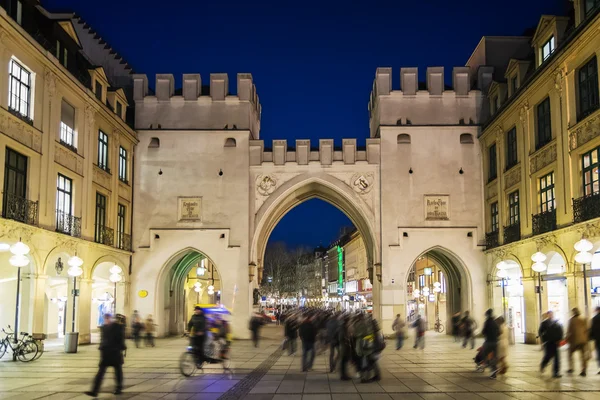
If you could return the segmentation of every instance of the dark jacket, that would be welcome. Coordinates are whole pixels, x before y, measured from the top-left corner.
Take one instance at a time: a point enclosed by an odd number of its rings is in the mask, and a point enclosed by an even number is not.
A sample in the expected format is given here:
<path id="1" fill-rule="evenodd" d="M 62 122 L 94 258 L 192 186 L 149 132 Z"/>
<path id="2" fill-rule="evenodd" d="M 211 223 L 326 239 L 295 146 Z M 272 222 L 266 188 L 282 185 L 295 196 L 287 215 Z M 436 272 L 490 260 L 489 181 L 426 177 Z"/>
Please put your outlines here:
<path id="1" fill-rule="evenodd" d="M 117 323 L 112 323 L 101 326 L 101 340 L 99 348 L 101 355 L 101 359 L 100 364 L 106 366 L 113 366 L 121 364 L 124 362 L 123 358 L 122 351 L 126 350 L 125 339 L 122 326 Z"/>
<path id="2" fill-rule="evenodd" d="M 562 326 L 557 320 L 551 319 L 547 319 L 541 322 L 538 332 L 538 335 L 543 343 L 549 342 L 553 343 L 557 343 L 562 340 L 564 335 Z"/>
<path id="3" fill-rule="evenodd" d="M 285 326 L 285 337 L 289 338 L 290 339 L 296 339 L 298 336 L 298 330 L 296 322 L 292 319 L 286 319 Z"/>
<path id="4" fill-rule="evenodd" d="M 463 317 L 459 325 L 462 325 L 463 333 L 468 336 L 470 336 L 473 332 L 474 322 L 470 317 L 466 316 L 464 317 Z"/>
<path id="5" fill-rule="evenodd" d="M 313 322 L 306 320 L 300 325 L 299 330 L 299 335 L 303 342 L 309 343 L 313 343 L 315 342 L 318 331 Z"/>
<path id="6" fill-rule="evenodd" d="M 205 332 L 206 330 L 206 318 L 204 314 L 197 314 L 199 315 L 193 314 L 188 324 L 188 331 L 192 330 L 197 333 L 200 332 Z"/>
<path id="7" fill-rule="evenodd" d="M 485 322 L 482 330 L 482 334 L 485 338 L 485 341 L 492 342 L 497 342 L 500 334 L 498 324 L 491 318 L 487 318 Z"/>
<path id="8" fill-rule="evenodd" d="M 592 319 L 591 323 L 590 336 L 589 334 L 590 339 L 596 341 L 596 342 L 600 342 L 600 313 L 597 313 Z"/>
<path id="9" fill-rule="evenodd" d="M 339 332 L 340 322 L 337 318 L 333 317 L 331 317 L 327 322 L 326 326 L 326 330 L 327 336 L 326 334 L 327 341 L 328 343 L 336 345 L 339 343 Z"/>

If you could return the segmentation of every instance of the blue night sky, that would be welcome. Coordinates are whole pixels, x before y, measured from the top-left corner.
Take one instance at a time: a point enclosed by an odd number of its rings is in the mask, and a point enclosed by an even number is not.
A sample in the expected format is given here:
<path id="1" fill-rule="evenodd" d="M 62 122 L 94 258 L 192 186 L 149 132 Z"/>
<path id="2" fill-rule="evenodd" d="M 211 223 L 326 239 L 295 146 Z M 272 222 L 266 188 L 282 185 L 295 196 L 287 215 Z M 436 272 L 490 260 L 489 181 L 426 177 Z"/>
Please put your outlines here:
<path id="1" fill-rule="evenodd" d="M 427 66 L 445 66 L 448 80 L 452 66 L 464 64 L 483 35 L 521 35 L 526 28 L 535 27 L 542 14 L 565 14 L 568 0 L 506 0 L 502 1 L 468 0 L 389 1 L 371 0 L 240 1 L 156 0 L 106 0 L 99 2 L 75 0 L 41 0 L 50 11 L 74 11 L 81 16 L 139 73 L 147 73 L 152 83 L 155 73 L 173 73 L 180 83 L 182 73 L 200 73 L 206 83 L 210 73 L 225 72 L 230 75 L 230 92 L 235 93 L 235 73 L 251 72 L 263 107 L 261 137 L 269 148 L 272 139 L 311 139 L 316 145 L 318 138 L 333 138 L 339 145 L 343 137 L 357 137 L 361 146 L 369 133 L 367 105 L 376 67 L 393 67 L 393 86 L 399 88 L 399 67 L 419 66 L 422 80 Z M 282 240 L 293 246 L 326 244 L 335 238 L 341 226 L 349 224 L 347 218 L 335 208 L 319 200 L 314 200 L 297 207 L 286 216 L 271 235 L 271 240 Z"/>

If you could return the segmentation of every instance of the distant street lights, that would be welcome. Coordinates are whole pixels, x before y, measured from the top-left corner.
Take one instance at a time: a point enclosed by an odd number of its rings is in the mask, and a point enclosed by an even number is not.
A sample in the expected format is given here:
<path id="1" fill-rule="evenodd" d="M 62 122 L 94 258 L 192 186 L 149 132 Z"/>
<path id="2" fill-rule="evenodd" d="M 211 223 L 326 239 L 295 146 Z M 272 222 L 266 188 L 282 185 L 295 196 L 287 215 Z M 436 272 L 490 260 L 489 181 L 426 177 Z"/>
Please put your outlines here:
<path id="1" fill-rule="evenodd" d="M 575 256 L 575 262 L 582 265 L 583 272 L 584 288 L 584 293 L 585 315 L 588 316 L 588 294 L 587 283 L 586 264 L 591 263 L 593 259 L 593 254 L 589 252 L 593 249 L 593 244 L 587 239 L 584 238 L 576 243 L 575 242 L 574 249 L 579 252 Z"/>
<path id="2" fill-rule="evenodd" d="M 70 268 L 67 270 L 67 274 L 73 278 L 73 287 L 72 318 L 72 332 L 75 332 L 76 306 L 76 298 L 78 295 L 78 290 L 76 284 L 77 277 L 83 275 L 83 270 L 81 267 L 83 264 L 83 260 L 76 255 L 69 259 L 68 264 Z"/>
<path id="3" fill-rule="evenodd" d="M 115 264 L 109 271 L 112 274 L 109 276 L 109 280 L 114 284 L 113 306 L 113 314 L 116 314 L 117 292 L 117 283 L 121 281 L 122 279 L 122 274 L 121 276 L 122 271 L 121 267 Z"/>
<path id="4" fill-rule="evenodd" d="M 15 322 L 13 339 L 15 344 L 18 342 L 18 335 L 19 329 L 18 325 L 19 321 L 20 292 L 21 268 L 29 265 L 30 261 L 27 255 L 30 251 L 30 248 L 20 240 L 15 244 L 9 247 L 9 251 L 13 254 L 9 260 L 9 263 L 13 266 L 18 268 L 17 277 L 16 305 L 15 308 Z M 16 353 L 13 353 L 13 360 L 16 360 Z M 1 248 L 5 249 L 6 245 Z"/>
<path id="5" fill-rule="evenodd" d="M 542 294 L 541 277 L 541 273 L 547 270 L 547 265 L 543 262 L 547 259 L 546 255 L 538 251 L 531 256 L 532 261 L 534 262 L 532 266 L 532 270 L 538 274 L 538 295 L 540 315 L 542 312 Z"/>

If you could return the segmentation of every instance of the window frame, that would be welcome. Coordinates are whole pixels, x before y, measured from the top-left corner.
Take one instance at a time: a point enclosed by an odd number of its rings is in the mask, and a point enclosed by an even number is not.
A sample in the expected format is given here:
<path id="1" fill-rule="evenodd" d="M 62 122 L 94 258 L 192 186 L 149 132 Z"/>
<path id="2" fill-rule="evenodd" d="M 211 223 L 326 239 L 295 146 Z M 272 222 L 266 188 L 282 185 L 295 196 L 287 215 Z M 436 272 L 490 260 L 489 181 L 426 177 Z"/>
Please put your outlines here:
<path id="1" fill-rule="evenodd" d="M 95 218 L 95 241 L 98 243 L 102 243 L 104 232 L 103 232 L 106 227 L 107 197 L 100 192 L 96 192 Z"/>
<path id="2" fill-rule="evenodd" d="M 126 220 L 127 213 L 127 209 L 125 205 L 118 203 L 117 214 L 117 247 L 121 249 L 125 246 L 123 242 L 124 237 L 127 219 Z"/>
<path id="3" fill-rule="evenodd" d="M 73 180 L 70 178 L 58 172 L 57 179 L 57 189 L 56 206 L 56 210 L 64 213 L 70 216 L 74 215 L 73 214 Z M 59 208 L 59 199 L 62 194 L 63 200 L 63 204 L 65 203 L 64 199 L 68 196 L 68 207 Z M 68 181 L 69 185 L 69 189 L 61 188 L 61 178 L 63 182 L 63 187 Z"/>
<path id="4" fill-rule="evenodd" d="M 119 146 L 119 160 L 118 177 L 120 181 L 124 183 L 128 183 L 128 170 L 127 166 L 128 160 L 128 153 L 126 149 L 122 146 Z"/>
<path id="5" fill-rule="evenodd" d="M 597 171 L 600 166 L 600 146 L 599 146 L 581 155 L 581 168 L 582 166 L 581 174 L 583 194 L 584 197 L 599 194 L 600 192 L 600 174 L 596 173 L 594 178 L 594 170 Z M 586 167 L 586 157 L 589 157 L 589 162 Z M 590 178 L 586 179 L 586 174 L 589 173 L 589 177 Z M 589 192 L 585 189 L 590 188 Z M 596 158 L 594 163 L 594 154 Z M 596 189 L 593 187 L 596 186 Z"/>
<path id="6" fill-rule="evenodd" d="M 551 35 L 547 40 L 543 42 L 540 48 L 541 54 L 541 63 L 543 63 L 551 57 L 554 53 L 556 49 L 556 43 L 555 36 Z M 548 46 L 548 52 L 549 53 L 545 54 L 546 50 L 546 46 Z"/>
<path id="7" fill-rule="evenodd" d="M 488 148 L 488 182 L 490 182 L 496 179 L 497 179 L 497 150 L 496 143 L 492 143 Z"/>
<path id="8" fill-rule="evenodd" d="M 520 223 L 520 209 L 519 194 L 519 190 L 516 190 L 508 194 L 509 219 L 509 226 L 510 226 Z"/>
<path id="9" fill-rule="evenodd" d="M 600 6 L 600 0 L 584 0 L 583 2 L 584 16 L 586 17 L 599 6 Z M 592 4 L 587 4 L 590 3 Z"/>
<path id="10" fill-rule="evenodd" d="M 30 120 L 33 120 L 33 115 L 32 92 L 34 88 L 33 81 L 34 76 L 33 72 L 18 60 L 12 57 L 9 64 L 9 73 L 8 102 L 9 109 Z M 20 77 L 14 76 L 14 68 L 16 64 Z M 26 95 L 27 99 L 23 100 L 21 97 L 23 94 L 23 88 L 26 88 Z M 23 73 L 27 74 L 27 81 L 26 83 L 22 81 Z M 15 84 L 18 88 L 18 94 L 13 94 Z M 26 108 L 25 114 L 22 109 L 24 101 Z M 15 98 L 16 106 L 13 103 L 13 97 Z"/>
<path id="11" fill-rule="evenodd" d="M 539 184 L 538 193 L 539 207 L 540 213 L 550 212 L 556 209 L 555 184 L 555 179 L 553 171 L 549 173 L 542 176 L 538 179 L 538 186 Z"/>
<path id="12" fill-rule="evenodd" d="M 68 146 L 76 151 L 77 147 L 75 143 L 75 126 L 71 127 L 63 121 L 62 108 L 62 103 L 65 103 L 73 109 L 73 125 L 75 125 L 76 112 L 76 108 L 73 106 L 63 98 L 61 102 L 61 117 L 59 129 L 60 133 L 60 142 Z"/>
<path id="13" fill-rule="evenodd" d="M 115 109 L 115 113 L 120 117 L 122 118 L 122 104 L 117 99 Z"/>
<path id="14" fill-rule="evenodd" d="M 96 98 L 100 101 L 102 102 L 103 94 L 103 87 L 102 83 L 98 80 L 95 80 L 94 90 Z"/>
<path id="15" fill-rule="evenodd" d="M 600 108 L 600 93 L 598 83 L 598 69 L 597 58 L 595 55 L 581 66 L 577 69 L 577 120 L 580 121 L 588 116 Z M 586 78 L 582 80 L 582 74 L 586 72 Z M 592 75 L 590 72 L 592 66 L 594 67 Z M 584 108 L 584 103 L 587 106 Z"/>
<path id="16" fill-rule="evenodd" d="M 508 131 L 506 135 L 506 170 L 508 170 L 514 166 L 518 164 L 518 148 L 517 137 L 516 126 Z"/>
<path id="17" fill-rule="evenodd" d="M 490 223 L 491 233 L 497 233 L 499 230 L 499 214 L 498 203 L 497 201 L 490 204 Z"/>
<path id="18" fill-rule="evenodd" d="M 536 150 L 540 149 L 552 141 L 552 121 L 551 106 L 550 97 L 548 96 L 536 106 L 536 129 L 535 133 L 536 135 L 535 140 L 536 146 Z"/>
<path id="19" fill-rule="evenodd" d="M 511 78 L 510 84 L 511 82 L 511 90 L 512 92 L 511 94 L 513 97 L 518 90 L 518 77 L 519 76 L 515 75 Z"/>
<path id="20" fill-rule="evenodd" d="M 109 140 L 108 135 L 99 128 L 98 139 L 98 167 L 102 169 L 107 172 L 111 172 L 108 166 L 109 159 L 108 154 L 109 146 L 108 148 Z"/>

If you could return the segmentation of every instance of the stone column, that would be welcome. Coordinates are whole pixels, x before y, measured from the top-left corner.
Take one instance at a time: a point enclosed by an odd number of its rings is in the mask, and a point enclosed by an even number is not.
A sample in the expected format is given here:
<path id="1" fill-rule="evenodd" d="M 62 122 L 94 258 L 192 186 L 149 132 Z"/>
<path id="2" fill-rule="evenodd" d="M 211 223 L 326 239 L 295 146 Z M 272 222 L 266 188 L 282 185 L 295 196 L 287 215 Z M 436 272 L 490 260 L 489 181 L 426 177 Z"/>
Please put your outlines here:
<path id="1" fill-rule="evenodd" d="M 525 318 L 525 343 L 529 344 L 533 344 L 537 343 L 537 334 L 540 321 L 541 310 L 539 308 L 539 300 L 538 295 L 535 290 L 537 283 L 537 277 L 523 277 L 522 280 L 524 294 Z"/>
<path id="2" fill-rule="evenodd" d="M 36 275 L 31 277 L 32 281 L 33 311 L 32 333 L 47 333 L 47 328 L 45 325 L 45 316 L 46 312 L 45 305 L 45 289 L 48 276 L 46 275 Z"/>
<path id="3" fill-rule="evenodd" d="M 79 344 L 87 344 L 91 343 L 91 317 L 92 295 L 92 286 L 93 280 L 82 278 L 77 280 L 77 285 L 79 289 L 79 294 L 77 302 L 77 324 L 76 326 L 79 332 Z"/>

